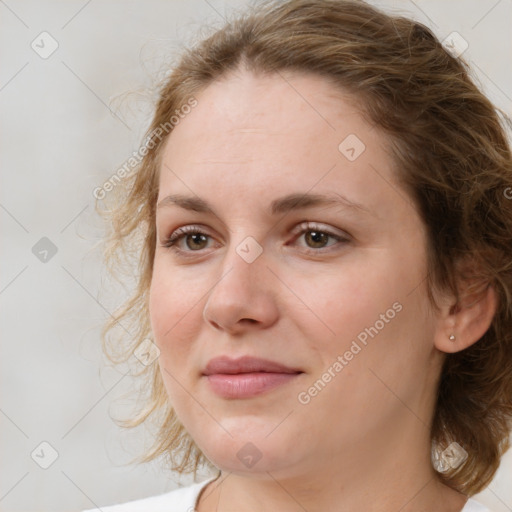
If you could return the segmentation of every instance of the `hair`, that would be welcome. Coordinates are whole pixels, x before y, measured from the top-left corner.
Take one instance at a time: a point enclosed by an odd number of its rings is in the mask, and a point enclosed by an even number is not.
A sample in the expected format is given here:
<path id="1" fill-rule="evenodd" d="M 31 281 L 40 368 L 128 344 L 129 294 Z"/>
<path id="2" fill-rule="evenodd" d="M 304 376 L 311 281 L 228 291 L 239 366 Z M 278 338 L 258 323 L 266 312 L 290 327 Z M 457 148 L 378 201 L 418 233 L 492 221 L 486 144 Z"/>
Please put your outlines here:
<path id="1" fill-rule="evenodd" d="M 135 291 L 103 329 L 104 351 L 116 362 L 127 361 L 142 342 L 151 336 L 148 301 L 155 249 L 155 208 L 162 151 L 171 128 L 163 138 L 161 129 L 182 106 L 212 83 L 243 66 L 255 73 L 268 74 L 290 71 L 321 76 L 357 101 L 363 115 L 387 137 L 397 177 L 419 212 L 427 230 L 428 298 L 436 308 L 434 290 L 450 290 L 459 302 L 465 282 L 477 290 L 493 286 L 499 302 L 488 331 L 468 349 L 446 355 L 441 372 L 431 426 L 431 445 L 445 448 L 454 440 L 470 454 L 462 465 L 436 474 L 443 483 L 470 496 L 486 487 L 497 470 L 503 453 L 509 448 L 512 412 L 512 161 L 504 114 L 488 100 L 471 79 L 469 64 L 449 53 L 427 26 L 407 18 L 388 14 L 360 0 L 294 0 L 254 5 L 182 52 L 180 59 L 160 85 L 153 120 L 147 132 L 145 153 L 134 173 L 118 185 L 112 209 L 103 205 L 102 214 L 109 218 L 110 233 L 107 238 L 106 261 L 113 272 L 123 256 L 138 267 Z M 202 464 L 213 467 L 178 420 L 166 393 L 157 363 L 141 371 L 151 382 L 145 404 L 126 425 L 135 426 L 153 418 L 158 428 L 154 444 L 141 461 L 165 455 L 175 471 L 195 473 Z M 119 337 L 116 328 L 123 325 Z"/>

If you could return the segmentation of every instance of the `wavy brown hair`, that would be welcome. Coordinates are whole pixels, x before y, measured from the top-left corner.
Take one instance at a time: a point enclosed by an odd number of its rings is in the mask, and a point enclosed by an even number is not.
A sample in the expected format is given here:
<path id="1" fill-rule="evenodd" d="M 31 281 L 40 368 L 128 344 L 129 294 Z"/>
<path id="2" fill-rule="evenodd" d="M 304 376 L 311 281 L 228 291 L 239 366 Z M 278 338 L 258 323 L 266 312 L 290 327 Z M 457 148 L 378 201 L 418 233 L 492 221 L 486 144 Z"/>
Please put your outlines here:
<path id="1" fill-rule="evenodd" d="M 460 300 L 460 283 L 467 278 L 480 287 L 494 286 L 498 299 L 498 307 L 489 329 L 475 344 L 460 352 L 447 354 L 438 384 L 437 401 L 431 424 L 431 441 L 441 449 L 455 439 L 470 455 L 464 464 L 438 476 L 443 483 L 468 495 L 481 491 L 491 480 L 509 443 L 512 411 L 512 159 L 503 113 L 484 96 L 470 77 L 470 66 L 461 58 L 453 57 L 427 27 L 408 18 L 387 14 L 360 0 L 292 0 L 256 4 L 186 50 L 161 85 L 152 123 L 147 133 L 149 148 L 136 171 L 99 204 L 102 213 L 108 215 L 111 228 L 106 260 L 117 270 L 122 257 L 128 256 L 128 264 L 138 265 L 136 291 L 104 329 L 104 345 L 109 356 L 117 361 L 129 359 L 137 346 L 150 336 L 148 301 L 155 247 L 155 214 L 161 153 L 168 135 L 154 135 L 194 95 L 241 66 L 263 74 L 291 71 L 319 75 L 352 96 L 366 118 L 387 137 L 398 178 L 420 213 L 428 231 L 428 295 L 435 308 L 434 290 L 450 290 Z M 212 467 L 180 423 L 166 395 L 157 363 L 143 370 L 150 383 L 145 405 L 128 425 L 136 426 L 153 417 L 158 429 L 155 444 L 142 460 L 168 455 L 172 468 L 181 472 L 196 471 L 202 463 Z M 113 198 L 114 205 L 105 206 Z"/>

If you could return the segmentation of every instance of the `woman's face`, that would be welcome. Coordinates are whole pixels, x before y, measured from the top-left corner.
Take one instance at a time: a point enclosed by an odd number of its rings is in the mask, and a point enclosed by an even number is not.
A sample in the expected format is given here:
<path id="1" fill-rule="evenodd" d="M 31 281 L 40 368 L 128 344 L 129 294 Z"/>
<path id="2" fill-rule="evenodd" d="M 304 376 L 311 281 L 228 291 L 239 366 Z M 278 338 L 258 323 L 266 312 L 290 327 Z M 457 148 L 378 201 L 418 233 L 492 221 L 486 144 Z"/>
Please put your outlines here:
<path id="1" fill-rule="evenodd" d="M 169 398 L 182 424 L 208 458 L 220 469 L 239 473 L 272 471 L 282 475 L 325 468 L 327 459 L 362 465 L 403 441 L 406 435 L 415 435 L 426 444 L 440 358 L 432 343 L 438 324 L 426 298 L 426 230 L 407 195 L 396 182 L 384 136 L 367 122 L 336 88 L 320 77 L 296 74 L 260 77 L 241 71 L 214 83 L 196 96 L 198 104 L 176 127 L 167 141 L 162 162 L 156 223 L 157 241 L 150 297 L 151 323 L 156 343 L 161 351 L 159 363 Z M 279 363 L 286 369 L 259 365 L 206 367 L 212 359 L 223 356 L 232 360 L 247 356 Z M 191 230 L 168 247 L 166 241 L 184 227 Z"/>

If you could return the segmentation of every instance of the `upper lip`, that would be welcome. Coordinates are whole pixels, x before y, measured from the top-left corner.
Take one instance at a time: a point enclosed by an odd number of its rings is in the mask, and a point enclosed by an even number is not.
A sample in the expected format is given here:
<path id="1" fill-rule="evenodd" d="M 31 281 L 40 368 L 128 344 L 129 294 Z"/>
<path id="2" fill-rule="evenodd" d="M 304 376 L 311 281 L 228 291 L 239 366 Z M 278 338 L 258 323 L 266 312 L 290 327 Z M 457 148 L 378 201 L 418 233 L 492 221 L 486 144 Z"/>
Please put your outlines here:
<path id="1" fill-rule="evenodd" d="M 220 356 L 210 360 L 203 371 L 203 375 L 222 374 L 233 374 L 259 372 L 286 373 L 301 373 L 301 370 L 289 367 L 277 362 L 249 356 L 245 356 L 235 359 L 230 358 L 226 356 Z"/>

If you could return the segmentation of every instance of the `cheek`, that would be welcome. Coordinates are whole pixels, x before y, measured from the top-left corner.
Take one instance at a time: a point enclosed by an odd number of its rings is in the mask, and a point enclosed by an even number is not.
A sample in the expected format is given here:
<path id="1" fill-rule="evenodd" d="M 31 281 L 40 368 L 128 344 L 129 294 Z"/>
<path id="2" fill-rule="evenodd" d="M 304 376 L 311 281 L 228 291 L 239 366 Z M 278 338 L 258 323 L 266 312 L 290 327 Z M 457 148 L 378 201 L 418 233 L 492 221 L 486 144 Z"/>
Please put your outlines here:
<path id="1" fill-rule="evenodd" d="M 392 308 L 395 302 L 403 300 L 403 278 L 395 276 L 391 277 L 390 267 L 385 262 L 383 257 L 381 263 L 375 260 L 366 265 L 362 258 L 358 262 L 349 262 L 341 268 L 317 274 L 314 279 L 304 274 L 295 278 L 294 292 L 302 301 L 296 312 L 290 312 L 295 318 L 302 317 L 302 322 L 308 330 L 317 330 L 316 339 L 346 339 L 351 338 L 377 321 L 381 314 Z"/>
<path id="2" fill-rule="evenodd" d="M 156 260 L 149 295 L 149 310 L 151 326 L 155 341 L 161 352 L 161 359 L 167 365 L 171 364 L 175 365 L 178 360 L 186 354 L 190 347 L 189 341 L 195 334 L 200 327 L 198 320 L 201 310 L 201 298 L 204 293 L 191 282 L 179 278 L 179 272 L 172 272 L 166 271 L 165 266 Z"/>
<path id="3" fill-rule="evenodd" d="M 307 276 L 297 277 L 294 290 L 307 306 L 300 305 L 296 310 L 288 313 L 300 324 L 310 349 L 316 351 L 324 366 L 328 366 L 348 350 L 358 353 L 352 358 L 360 363 L 350 363 L 350 373 L 362 363 L 366 367 L 374 363 L 381 364 L 381 360 L 388 351 L 397 349 L 404 358 L 414 349 L 409 340 L 428 336 L 429 330 L 425 313 L 428 309 L 423 287 L 418 285 L 422 280 L 422 268 L 418 260 L 418 266 L 398 264 L 395 257 L 382 253 L 379 258 L 357 259 L 335 273 L 317 275 L 313 282 Z M 398 355 L 395 360 L 402 358 Z"/>
<path id="4" fill-rule="evenodd" d="M 162 272 L 162 266 L 155 262 L 153 277 L 149 293 L 149 312 L 151 327 L 155 343 L 161 351 L 158 361 L 166 392 L 173 406 L 180 418 L 185 415 L 190 407 L 190 395 L 181 388 L 190 374 L 193 345 L 190 341 L 196 337 L 198 326 L 197 313 L 200 306 L 197 299 L 182 291 L 184 285 L 177 278 L 177 273 L 166 271 Z"/>

